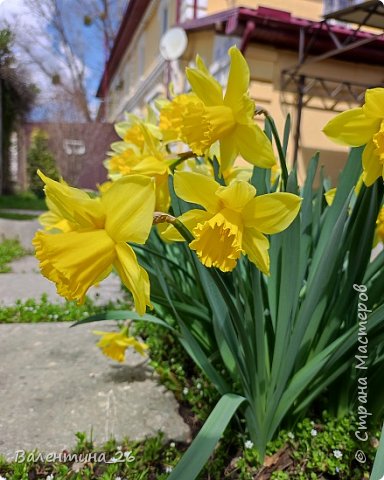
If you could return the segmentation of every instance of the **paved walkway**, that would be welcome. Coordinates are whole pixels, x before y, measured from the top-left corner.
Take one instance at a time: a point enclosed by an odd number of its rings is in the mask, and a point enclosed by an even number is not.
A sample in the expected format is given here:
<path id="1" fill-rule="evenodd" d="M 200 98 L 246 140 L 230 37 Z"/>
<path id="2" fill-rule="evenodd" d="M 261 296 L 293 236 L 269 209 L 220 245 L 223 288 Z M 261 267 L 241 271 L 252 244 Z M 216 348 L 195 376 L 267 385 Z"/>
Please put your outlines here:
<path id="1" fill-rule="evenodd" d="M 0 324 L 0 454 L 13 459 L 17 450 L 32 450 L 36 448 L 45 453 L 59 452 L 76 444 L 75 432 L 83 431 L 92 436 L 96 444 L 100 445 L 112 436 L 118 440 L 126 436 L 132 439 L 142 439 L 162 430 L 168 439 L 186 441 L 189 437 L 189 429 L 178 413 L 178 405 L 173 395 L 158 383 L 156 376 L 143 358 L 135 352 L 127 352 L 126 362 L 122 365 L 107 359 L 96 346 L 97 338 L 90 332 L 94 329 L 107 330 L 113 328 L 115 322 L 104 322 L 71 328 L 68 323 Z M 30 255 L 11 263 L 12 273 L 0 274 L 0 303 L 11 305 L 18 299 L 34 298 L 39 299 L 42 293 L 47 293 L 52 302 L 63 301 L 55 292 L 55 286 L 39 274 L 37 260 Z M 112 275 L 98 286 L 93 288 L 90 294 L 97 303 L 104 304 L 123 296 L 118 278 Z M 25 245 L 32 239 L 37 226 L 35 222 L 1 220 L 0 225 L 0 235 L 5 232 L 11 239 L 17 232 Z"/>

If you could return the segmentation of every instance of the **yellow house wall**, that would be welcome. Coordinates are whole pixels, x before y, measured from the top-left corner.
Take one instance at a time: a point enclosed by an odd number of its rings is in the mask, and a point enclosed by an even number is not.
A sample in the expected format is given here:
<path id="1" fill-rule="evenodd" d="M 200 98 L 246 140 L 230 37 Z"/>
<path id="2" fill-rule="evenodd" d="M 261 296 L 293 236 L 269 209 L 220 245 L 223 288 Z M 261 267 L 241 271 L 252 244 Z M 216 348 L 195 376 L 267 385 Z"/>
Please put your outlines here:
<path id="1" fill-rule="evenodd" d="M 293 66 L 297 60 L 295 53 L 261 45 L 250 44 L 246 52 L 246 57 L 250 67 L 251 79 L 250 94 L 257 104 L 268 110 L 275 120 L 279 132 L 283 131 L 286 115 L 290 112 L 293 122 L 293 131 L 295 127 L 297 108 L 297 94 L 293 92 L 281 92 L 281 70 Z M 324 109 L 324 105 L 320 98 L 315 98 L 310 107 L 304 107 L 302 111 L 300 151 L 298 159 L 301 179 L 303 178 L 306 166 L 314 153 L 320 151 L 320 162 L 325 168 L 326 174 L 335 183 L 347 156 L 347 149 L 332 142 L 322 133 L 322 129 L 329 120 L 335 116 L 336 112 Z M 373 85 L 382 82 L 382 68 L 358 63 L 344 62 L 333 60 L 328 60 L 308 66 L 305 70 L 306 75 L 323 77 L 341 80 L 353 80 L 353 82 Z M 349 103 L 344 102 L 338 107 L 338 111 L 358 106 L 352 99 Z M 288 154 L 290 161 L 293 161 L 293 134 Z M 264 119 L 260 118 L 258 121 L 261 127 Z"/>
<path id="2" fill-rule="evenodd" d="M 256 8 L 260 6 L 267 7 L 290 12 L 294 16 L 307 18 L 313 20 L 318 20 L 322 16 L 323 6 L 323 0 L 264 0 L 260 1 L 244 0 L 236 1 L 238 0 L 208 0 L 207 15 L 228 9 L 241 6 L 245 7 Z"/>
<path id="3" fill-rule="evenodd" d="M 287 113 L 291 114 L 293 132 L 295 127 L 297 111 L 297 93 L 294 88 L 289 92 L 281 92 L 281 71 L 297 64 L 297 53 L 278 49 L 260 44 L 252 44 L 247 47 L 246 57 L 250 67 L 251 75 L 250 93 L 257 104 L 267 109 L 274 118 L 279 131 L 282 133 Z M 136 91 L 140 99 L 140 83 L 151 71 L 159 58 L 159 43 L 161 32 L 159 9 L 162 4 L 159 0 L 154 0 L 150 13 L 144 20 L 125 55 L 113 80 L 109 98 L 109 121 L 117 121 L 116 113 L 120 107 L 122 96 Z M 322 133 L 322 128 L 336 113 L 325 109 L 321 98 L 316 98 L 311 107 L 304 107 L 302 113 L 300 150 L 298 159 L 301 179 L 304 175 L 305 168 L 313 154 L 319 150 L 321 154 L 321 162 L 325 167 L 326 173 L 335 184 L 347 155 L 347 149 L 336 145 L 327 139 Z M 307 75 L 331 78 L 337 80 L 353 80 L 354 82 L 373 85 L 382 82 L 382 68 L 333 60 L 328 60 L 307 66 L 300 72 Z M 272 2 L 266 0 L 261 3 L 243 0 L 241 1 L 209 0 L 207 14 L 241 5 L 255 8 L 263 6 L 291 11 L 294 15 L 317 19 L 321 15 L 323 2 L 319 0 L 296 0 L 285 2 L 276 1 Z M 180 69 L 184 68 L 194 60 L 196 53 L 200 54 L 208 65 L 212 64 L 215 35 L 212 30 L 190 33 L 188 47 L 180 61 Z M 142 35 L 145 35 L 145 67 L 141 80 L 138 74 L 138 46 Z M 169 13 L 169 26 L 172 26 L 176 17 L 176 2 L 168 1 Z M 116 91 L 118 80 L 125 77 L 129 71 L 129 89 L 126 84 L 124 92 Z M 289 160 L 293 161 L 293 150 L 294 140 L 292 135 L 288 152 Z M 339 111 L 357 105 L 353 103 L 339 105 Z M 256 121 L 263 127 L 263 119 L 260 115 Z"/>

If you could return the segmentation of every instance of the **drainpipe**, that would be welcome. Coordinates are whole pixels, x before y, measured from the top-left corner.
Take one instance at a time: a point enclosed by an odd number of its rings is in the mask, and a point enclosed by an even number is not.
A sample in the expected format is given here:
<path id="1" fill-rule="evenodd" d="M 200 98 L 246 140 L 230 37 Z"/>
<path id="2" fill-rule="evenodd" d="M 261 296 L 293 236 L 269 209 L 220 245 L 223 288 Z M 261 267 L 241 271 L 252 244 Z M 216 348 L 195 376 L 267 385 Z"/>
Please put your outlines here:
<path id="1" fill-rule="evenodd" d="M 296 125 L 294 139 L 293 167 L 297 163 L 298 157 L 298 153 L 300 140 L 301 128 L 301 124 L 303 104 L 303 100 L 305 85 L 305 75 L 300 75 L 298 84 L 298 88 L 297 93 L 298 93 L 297 112 Z"/>
<path id="2" fill-rule="evenodd" d="M 244 54 L 245 51 L 247 47 L 252 34 L 256 27 L 255 22 L 252 20 L 248 20 L 245 28 L 243 34 L 241 41 L 240 51 Z"/>

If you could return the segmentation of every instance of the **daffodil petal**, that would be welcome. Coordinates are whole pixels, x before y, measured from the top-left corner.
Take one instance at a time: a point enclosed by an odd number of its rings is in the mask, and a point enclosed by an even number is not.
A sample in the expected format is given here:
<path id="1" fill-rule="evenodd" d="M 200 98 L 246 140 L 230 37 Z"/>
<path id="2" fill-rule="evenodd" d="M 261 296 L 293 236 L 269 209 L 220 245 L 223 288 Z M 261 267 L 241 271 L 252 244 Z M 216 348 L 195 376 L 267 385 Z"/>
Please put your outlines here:
<path id="1" fill-rule="evenodd" d="M 96 345 L 100 348 L 105 355 L 121 363 L 125 360 L 125 353 L 126 349 L 130 346 L 132 342 L 126 335 L 123 331 L 119 332 L 103 332 L 93 331 L 94 334 L 98 335 L 102 335 L 102 337 Z"/>
<path id="2" fill-rule="evenodd" d="M 220 186 L 213 178 L 194 172 L 176 172 L 174 176 L 174 187 L 177 195 L 185 201 L 198 204 L 204 207 L 207 211 L 216 212 L 219 207 L 220 201 L 215 195 L 216 192 Z"/>
<path id="3" fill-rule="evenodd" d="M 238 149 L 236 144 L 236 140 L 234 135 L 229 135 L 220 139 L 220 166 L 222 172 L 227 170 L 231 168 L 238 154 Z"/>
<path id="4" fill-rule="evenodd" d="M 254 165 L 263 168 L 270 168 L 276 164 L 276 161 L 271 143 L 268 138 L 260 128 L 256 125 L 238 125 L 233 135 L 236 140 L 238 150 L 244 159 Z"/>
<path id="5" fill-rule="evenodd" d="M 380 120 L 384 119 L 384 88 L 380 87 L 366 90 L 365 97 L 365 103 L 362 107 L 365 115 L 374 119 L 380 119 Z"/>
<path id="6" fill-rule="evenodd" d="M 135 308 L 140 315 L 144 315 L 147 305 L 151 308 L 150 299 L 150 286 L 147 272 L 139 265 L 134 251 L 128 244 L 118 244 L 116 248 L 117 257 L 114 263 L 114 265 L 122 281 L 132 294 L 135 304 Z"/>
<path id="7" fill-rule="evenodd" d="M 243 211 L 243 218 L 245 227 L 252 227 L 265 234 L 274 234 L 280 232 L 288 227 L 296 217 L 299 211 L 301 203 L 301 198 L 294 194 L 277 192 L 256 197 L 247 204 Z"/>
<path id="8" fill-rule="evenodd" d="M 334 117 L 324 128 L 323 131 L 330 139 L 339 144 L 353 146 L 360 146 L 366 144 L 379 129 L 381 121 L 376 118 L 368 117 L 364 114 L 363 108 L 360 107 L 343 112 Z"/>
<path id="9" fill-rule="evenodd" d="M 256 196 L 256 190 L 250 183 L 238 180 L 233 180 L 228 187 L 221 187 L 216 191 L 216 195 L 220 198 L 226 208 L 237 211 L 241 211 L 246 204 Z"/>
<path id="10" fill-rule="evenodd" d="M 156 193 L 155 211 L 168 212 L 170 204 L 170 198 L 168 180 L 168 175 L 167 174 L 159 176 L 155 177 Z"/>
<path id="11" fill-rule="evenodd" d="M 375 152 L 376 148 L 372 140 L 366 146 L 364 150 L 362 156 L 363 170 L 363 180 L 366 186 L 371 186 L 382 174 L 383 165 L 380 162 L 379 156 Z"/>
<path id="12" fill-rule="evenodd" d="M 240 51 L 235 45 L 229 49 L 230 61 L 230 66 L 227 87 L 224 99 L 224 103 L 236 111 L 242 103 L 242 98 L 249 88 L 250 74 L 248 64 Z"/>
<path id="13" fill-rule="evenodd" d="M 151 155 L 145 157 L 136 165 L 132 167 L 132 172 L 138 174 L 149 176 L 164 174 L 167 170 L 167 165 L 156 157 Z"/>
<path id="14" fill-rule="evenodd" d="M 90 198 L 88 194 L 81 190 L 53 180 L 46 176 L 40 171 L 37 173 L 45 184 L 45 191 L 47 199 L 54 207 L 56 213 L 72 223 L 76 223 L 83 227 L 91 227 L 102 228 L 104 221 L 105 213 L 98 198 L 94 199 Z"/>
<path id="15" fill-rule="evenodd" d="M 116 256 L 114 243 L 104 230 L 96 230 L 84 232 L 73 231 L 67 233 L 51 234 L 39 231 L 34 237 L 33 244 L 36 250 L 36 256 L 40 262 L 41 273 L 55 283 L 59 294 L 69 300 L 76 300 L 82 304 L 87 290 L 111 272 L 113 262 Z"/>
<path id="16" fill-rule="evenodd" d="M 333 188 L 324 193 L 324 195 L 325 199 L 329 207 L 330 206 L 331 206 L 334 200 L 336 193 L 337 188 Z"/>
<path id="17" fill-rule="evenodd" d="M 197 54 L 196 57 L 196 65 L 199 70 L 206 75 L 210 76 L 210 73 L 208 69 L 200 55 Z"/>
<path id="18" fill-rule="evenodd" d="M 223 104 L 222 88 L 220 84 L 210 75 L 208 75 L 197 69 L 187 68 L 186 71 L 186 75 L 194 93 L 201 99 L 206 106 L 215 106 Z"/>
<path id="19" fill-rule="evenodd" d="M 212 217 L 212 213 L 210 213 L 204 210 L 192 209 L 177 218 L 191 233 L 193 229 L 197 224 L 208 220 Z M 162 238 L 168 241 L 185 241 L 184 237 L 179 233 L 173 225 L 169 225 L 167 229 L 161 234 Z"/>
<path id="20" fill-rule="evenodd" d="M 118 180 L 102 195 L 101 200 L 107 214 L 105 226 L 105 229 L 111 237 L 116 243 L 123 242 L 145 243 L 150 231 L 152 225 L 155 202 L 155 198 L 154 183 L 150 177 L 135 175 L 131 175 L 122 178 Z"/>
<path id="21" fill-rule="evenodd" d="M 251 228 L 246 228 L 243 233 L 242 246 L 250 261 L 255 264 L 258 269 L 264 273 L 269 274 L 270 268 L 270 260 L 268 251 L 269 249 L 269 242 L 267 238 L 262 234 L 255 229 Z"/>

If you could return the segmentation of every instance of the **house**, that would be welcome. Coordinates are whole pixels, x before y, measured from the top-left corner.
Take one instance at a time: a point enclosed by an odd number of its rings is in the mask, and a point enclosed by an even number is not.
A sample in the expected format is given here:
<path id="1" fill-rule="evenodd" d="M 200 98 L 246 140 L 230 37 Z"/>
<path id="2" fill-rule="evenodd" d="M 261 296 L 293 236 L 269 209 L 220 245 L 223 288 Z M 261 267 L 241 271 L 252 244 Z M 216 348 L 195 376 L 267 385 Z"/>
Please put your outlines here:
<path id="1" fill-rule="evenodd" d="M 37 129 L 43 130 L 47 134 L 48 140 L 48 147 L 55 159 L 59 172 L 70 185 L 87 189 L 96 189 L 97 184 L 103 183 L 107 178 L 107 170 L 102 166 L 111 143 L 119 139 L 112 124 L 96 122 L 92 123 L 65 123 L 31 122 L 23 125 L 18 133 L 17 147 L 18 151 L 18 164 L 15 170 L 15 180 L 20 190 L 24 190 L 28 187 L 27 168 L 27 155 L 31 140 L 32 132 Z"/>
<path id="2" fill-rule="evenodd" d="M 250 66 L 251 76 L 250 94 L 256 102 L 273 116 L 281 133 L 287 114 L 291 114 L 293 122 L 293 138 L 288 151 L 290 163 L 298 161 L 301 178 L 305 176 L 306 166 L 315 152 L 319 151 L 328 176 L 335 182 L 346 158 L 346 149 L 334 145 L 321 132 L 322 128 L 336 113 L 362 104 L 366 88 L 383 85 L 384 79 L 383 61 L 384 41 L 384 4 L 377 0 L 363 2 L 347 0 L 266 0 L 258 1 L 202 0 L 130 0 L 98 90 L 98 95 L 103 101 L 100 113 L 109 123 L 122 119 L 125 111 L 139 113 L 157 98 L 168 94 L 167 88 L 171 79 L 178 94 L 186 88 L 182 73 L 186 66 L 193 64 L 196 54 L 200 54 L 218 80 L 224 84 L 228 68 L 227 49 L 235 43 L 243 52 Z M 159 50 L 160 39 L 169 28 L 176 25 L 181 26 L 188 35 L 188 47 L 177 61 L 168 62 L 163 59 Z M 264 120 L 258 117 L 261 126 Z"/>

